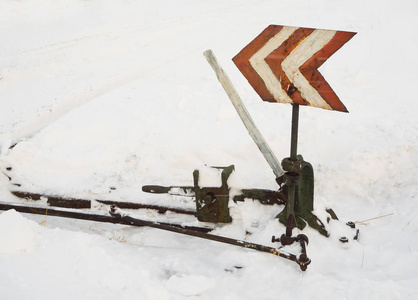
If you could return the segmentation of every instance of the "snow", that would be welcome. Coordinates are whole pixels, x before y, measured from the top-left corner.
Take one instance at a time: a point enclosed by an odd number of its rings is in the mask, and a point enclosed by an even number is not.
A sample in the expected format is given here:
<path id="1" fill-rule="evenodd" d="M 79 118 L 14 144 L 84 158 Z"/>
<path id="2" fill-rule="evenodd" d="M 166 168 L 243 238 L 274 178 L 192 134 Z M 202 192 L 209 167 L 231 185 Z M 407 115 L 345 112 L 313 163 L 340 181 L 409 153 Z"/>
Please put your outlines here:
<path id="1" fill-rule="evenodd" d="M 315 172 L 315 212 L 320 216 L 326 207 L 332 207 L 342 221 L 328 224 L 331 236 L 327 239 L 309 227 L 301 231 L 309 237 L 308 254 L 312 261 L 305 273 L 297 265 L 276 256 L 158 230 L 23 214 L 11 210 L 0 213 L 0 299 L 114 299 L 275 299 L 279 298 L 346 299 L 413 299 L 418 290 L 418 208 L 416 203 L 418 170 L 417 97 L 413 91 L 417 80 L 418 61 L 416 54 L 418 39 L 416 34 L 418 5 L 417 0 L 391 1 L 290 1 L 256 0 L 208 1 L 41 1 L 29 0 L 0 2 L 0 101 L 1 105 L 0 136 L 1 202 L 19 201 L 9 192 L 19 184 L 22 190 L 63 196 L 163 204 L 189 208 L 192 203 L 170 196 L 148 194 L 141 191 L 143 185 L 193 185 L 192 171 L 203 166 L 236 166 L 231 181 L 235 188 L 254 188 L 277 189 L 274 175 L 251 139 L 202 53 L 211 48 L 238 91 L 256 124 L 279 159 L 289 156 L 291 106 L 262 102 L 230 59 L 270 24 L 354 31 L 358 34 L 321 66 L 320 71 L 348 109 L 348 114 L 301 107 L 298 152 L 313 165 Z M 248 199 L 245 203 L 231 204 L 232 223 L 215 229 L 214 233 L 271 246 L 271 235 L 280 236 L 285 228 L 273 218 L 283 207 L 267 207 Z M 361 240 L 342 244 L 337 240 L 346 229 L 345 222 L 379 218 L 357 224 Z M 156 217 L 152 211 L 139 212 L 148 220 Z M 196 220 L 180 219 L 195 226 Z"/>

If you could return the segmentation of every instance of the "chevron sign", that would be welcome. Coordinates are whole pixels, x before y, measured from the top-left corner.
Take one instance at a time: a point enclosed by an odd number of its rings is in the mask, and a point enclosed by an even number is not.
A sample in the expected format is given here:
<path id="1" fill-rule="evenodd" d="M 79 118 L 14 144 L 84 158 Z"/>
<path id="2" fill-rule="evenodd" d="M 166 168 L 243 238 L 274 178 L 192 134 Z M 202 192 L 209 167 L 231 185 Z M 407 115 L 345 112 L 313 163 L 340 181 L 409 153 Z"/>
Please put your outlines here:
<path id="1" fill-rule="evenodd" d="M 344 105 L 317 69 L 330 57 L 357 33 L 351 32 L 274 25 L 270 25 L 238 54 L 232 60 L 264 101 L 286 103 L 293 103 L 337 111 L 348 112 Z"/>

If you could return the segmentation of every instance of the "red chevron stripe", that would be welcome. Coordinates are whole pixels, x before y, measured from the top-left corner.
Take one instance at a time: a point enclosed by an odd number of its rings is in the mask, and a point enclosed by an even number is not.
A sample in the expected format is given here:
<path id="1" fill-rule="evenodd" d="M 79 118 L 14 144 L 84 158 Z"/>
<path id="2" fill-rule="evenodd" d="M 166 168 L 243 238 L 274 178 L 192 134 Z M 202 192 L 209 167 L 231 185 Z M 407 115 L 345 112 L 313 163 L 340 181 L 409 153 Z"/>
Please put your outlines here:
<path id="1" fill-rule="evenodd" d="M 330 42 L 329 42 L 319 51 L 313 56 L 304 63 L 299 69 L 304 76 L 309 82 L 311 86 L 315 88 L 324 100 L 330 105 L 332 109 L 344 112 L 348 112 L 348 111 L 344 104 L 343 104 L 319 71 L 317 69 L 331 56 L 353 37 L 357 33 L 350 32 L 346 32 L 338 31 L 335 35 Z"/>
<path id="2" fill-rule="evenodd" d="M 273 37 L 282 30 L 283 26 L 275 25 L 270 25 L 259 35 L 250 43 L 244 48 L 232 59 L 235 64 L 244 76 L 250 83 L 262 99 L 262 100 L 272 102 L 276 102 L 276 101 L 267 89 L 263 80 L 253 68 L 249 62 L 249 59 L 257 52 Z"/>
<path id="3" fill-rule="evenodd" d="M 299 28 L 278 48 L 269 55 L 267 56 L 265 60 L 275 75 L 278 80 L 281 84 L 282 88 L 289 96 L 295 103 L 302 105 L 308 105 L 309 103 L 303 99 L 300 93 L 294 86 L 289 79 L 283 70 L 281 65 L 284 59 L 308 36 L 314 31 L 314 29 L 306 28 Z"/>

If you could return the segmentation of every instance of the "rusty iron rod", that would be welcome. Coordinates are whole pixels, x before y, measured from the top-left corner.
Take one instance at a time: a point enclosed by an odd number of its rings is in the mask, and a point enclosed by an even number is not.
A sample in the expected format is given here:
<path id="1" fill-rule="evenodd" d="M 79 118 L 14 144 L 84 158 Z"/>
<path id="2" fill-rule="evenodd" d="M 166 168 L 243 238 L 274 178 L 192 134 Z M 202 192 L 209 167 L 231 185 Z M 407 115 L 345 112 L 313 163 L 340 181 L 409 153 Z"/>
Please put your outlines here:
<path id="1" fill-rule="evenodd" d="M 131 223 L 127 221 L 123 220 L 118 220 L 112 216 L 108 215 L 93 214 L 84 212 L 67 210 L 61 209 L 56 209 L 48 207 L 30 206 L 13 203 L 0 202 L 0 210 L 8 210 L 13 209 L 19 212 L 24 213 L 44 215 L 60 217 L 76 219 L 99 222 L 118 224 L 127 225 L 131 225 Z M 202 232 L 208 232 L 212 230 L 211 228 L 198 227 L 194 226 L 182 226 L 177 224 L 165 223 L 159 223 L 167 226 L 178 227 L 184 229 L 194 230 Z"/>
<path id="2" fill-rule="evenodd" d="M 271 247 L 249 242 L 243 240 L 239 240 L 221 236 L 208 233 L 203 233 L 184 228 L 175 227 L 157 222 L 153 222 L 149 221 L 141 220 L 123 213 L 120 209 L 115 206 L 111 206 L 110 214 L 116 218 L 124 221 L 136 226 L 145 226 L 159 229 L 177 233 L 214 241 L 232 245 L 255 250 L 272 254 L 295 262 L 300 266 L 301 270 L 305 271 L 307 266 L 310 262 L 306 262 L 299 259 L 299 257 L 293 254 L 283 252 L 276 248 Z"/>
<path id="3" fill-rule="evenodd" d="M 260 251 L 269 253 L 296 262 L 300 267 L 302 271 L 306 270 L 307 264 L 303 261 L 299 260 L 299 257 L 293 254 L 280 251 L 275 248 L 262 245 L 207 233 L 212 229 L 207 228 L 188 226 L 143 220 L 132 217 L 121 212 L 121 210 L 114 205 L 111 206 L 110 215 L 102 215 L 87 213 L 76 212 L 67 210 L 58 210 L 45 207 L 27 206 L 14 203 L 10 203 L 0 202 L 0 210 L 8 210 L 13 209 L 19 212 L 24 213 L 45 215 L 92 221 L 126 225 L 142 227 L 143 226 L 155 228 L 187 235 L 201 238 Z"/>

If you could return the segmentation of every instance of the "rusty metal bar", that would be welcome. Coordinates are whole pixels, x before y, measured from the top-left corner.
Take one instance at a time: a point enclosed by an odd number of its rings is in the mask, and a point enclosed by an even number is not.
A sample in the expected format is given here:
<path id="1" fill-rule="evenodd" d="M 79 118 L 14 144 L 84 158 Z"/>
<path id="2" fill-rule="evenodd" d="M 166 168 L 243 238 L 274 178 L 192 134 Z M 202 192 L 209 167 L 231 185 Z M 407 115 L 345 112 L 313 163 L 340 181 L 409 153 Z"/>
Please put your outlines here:
<path id="1" fill-rule="evenodd" d="M 118 224 L 127 225 L 132 225 L 131 222 L 122 219 L 118 219 L 112 216 L 108 215 L 104 215 L 88 213 L 84 212 L 50 208 L 48 207 L 31 206 L 12 203 L 0 202 L 0 210 L 8 210 L 13 209 L 21 213 L 37 214 L 41 215 L 50 216 L 62 217 L 67 218 L 76 219 L 99 222 Z M 191 226 L 184 226 L 176 224 L 166 223 L 158 223 L 166 226 L 170 226 L 174 228 L 178 228 L 185 229 L 207 233 L 213 229 L 210 228 Z M 152 224 L 154 222 L 148 221 Z"/>
<path id="2" fill-rule="evenodd" d="M 104 222 L 116 224 L 120 224 L 140 227 L 145 226 L 192 236 L 219 242 L 251 249 L 263 252 L 270 253 L 295 262 L 300 266 L 301 270 L 305 271 L 307 266 L 309 263 L 299 259 L 299 256 L 293 254 L 280 251 L 279 249 L 262 245 L 207 233 L 212 230 L 209 228 L 190 226 L 184 226 L 176 224 L 172 224 L 138 219 L 125 214 L 118 208 L 114 205 L 111 206 L 110 215 L 102 215 L 87 213 L 76 212 L 67 210 L 62 210 L 52 209 L 45 207 L 28 206 L 11 203 L 0 202 L 0 210 L 8 210 L 13 209 L 19 212 L 24 213 L 36 214 L 61 217 L 100 222 Z"/>
<path id="3" fill-rule="evenodd" d="M 175 227 L 157 222 L 152 222 L 139 219 L 130 216 L 123 213 L 120 209 L 115 206 L 111 206 L 110 214 L 116 218 L 128 222 L 132 225 L 137 226 L 146 226 L 159 229 L 177 233 L 214 241 L 232 245 L 255 250 L 272 254 L 295 262 L 299 265 L 302 271 L 305 271 L 310 261 L 304 260 L 299 259 L 299 256 L 289 253 L 283 252 L 276 248 L 271 247 L 245 241 L 216 235 L 208 233 L 203 233 L 184 228 Z"/>

